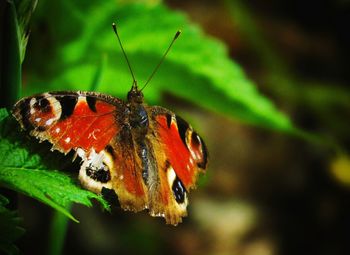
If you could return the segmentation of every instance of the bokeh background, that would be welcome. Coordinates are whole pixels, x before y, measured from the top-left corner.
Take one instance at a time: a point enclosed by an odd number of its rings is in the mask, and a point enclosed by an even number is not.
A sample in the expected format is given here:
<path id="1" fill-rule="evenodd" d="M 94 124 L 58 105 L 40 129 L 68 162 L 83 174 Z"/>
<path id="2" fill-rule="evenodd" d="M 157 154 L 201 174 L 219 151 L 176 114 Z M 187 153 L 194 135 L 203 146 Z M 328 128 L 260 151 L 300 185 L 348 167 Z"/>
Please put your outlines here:
<path id="1" fill-rule="evenodd" d="M 38 4 L 30 22 L 30 34 L 23 70 L 23 95 L 50 90 L 64 89 L 85 90 L 96 84 L 96 90 L 124 98 L 131 84 L 131 78 L 110 26 L 111 22 L 118 20 L 121 37 L 138 79 L 144 83 L 177 29 L 183 29 L 183 35 L 175 44 L 167 59 L 145 91 L 147 101 L 151 104 L 160 104 L 185 117 L 204 138 L 210 153 L 210 161 L 207 173 L 200 181 L 199 187 L 190 194 L 189 216 L 177 227 L 165 225 L 164 219 L 150 217 L 146 211 L 135 214 L 113 207 L 112 213 L 103 212 L 97 202 L 93 208 L 72 205 L 72 213 L 81 223 L 62 220 L 67 227 L 62 254 L 215 254 L 269 255 L 308 254 L 350 254 L 350 192 L 349 145 L 350 93 L 348 88 L 349 24 L 350 1 L 244 1 L 238 0 L 216 1 L 205 0 L 131 1 L 42 1 Z M 57 216 L 51 208 L 25 196 L 20 196 L 18 206 L 26 232 L 17 243 L 23 254 L 45 254 L 48 249 L 52 218 Z M 258 118 L 266 114 L 245 118 L 244 110 L 235 112 L 237 93 L 243 97 L 246 92 L 235 87 L 235 81 L 255 88 L 252 94 L 247 93 L 251 105 L 260 104 L 260 99 L 272 102 L 283 116 L 296 127 L 310 135 L 301 135 L 287 127 Z M 226 61 L 232 63 L 239 74 L 237 79 L 227 71 L 223 76 Z M 222 94 L 214 94 L 219 84 L 226 93 L 236 95 L 228 99 Z M 190 34 L 198 34 L 205 39 L 201 45 L 199 40 L 192 44 Z M 65 166 L 73 177 L 79 166 Z M 206 69 L 199 70 L 190 69 L 203 62 Z M 211 81 L 216 73 L 216 82 Z M 248 109 L 247 114 L 254 112 Z"/>

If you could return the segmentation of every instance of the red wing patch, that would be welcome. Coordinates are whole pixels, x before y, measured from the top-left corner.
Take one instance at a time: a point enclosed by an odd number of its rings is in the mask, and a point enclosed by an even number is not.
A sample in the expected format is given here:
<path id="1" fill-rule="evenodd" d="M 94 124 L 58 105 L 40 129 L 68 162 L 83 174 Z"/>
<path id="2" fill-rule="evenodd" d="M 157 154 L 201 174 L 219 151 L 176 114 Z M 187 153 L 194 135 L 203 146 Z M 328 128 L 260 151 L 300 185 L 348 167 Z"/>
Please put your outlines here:
<path id="1" fill-rule="evenodd" d="M 54 144 L 65 151 L 68 151 L 72 148 L 81 148 L 87 151 L 92 148 L 97 152 L 101 151 L 118 132 L 118 127 L 115 122 L 115 118 L 113 114 L 115 111 L 115 106 L 106 103 L 101 101 L 96 102 L 96 112 L 93 112 L 89 107 L 85 100 L 79 100 L 76 105 L 74 111 L 70 117 L 60 121 L 58 121 L 49 128 L 48 131 L 52 140 L 55 141 Z"/>
<path id="2" fill-rule="evenodd" d="M 161 107 L 151 107 L 147 109 L 151 114 L 150 135 L 148 136 L 154 156 L 155 162 L 155 169 L 157 169 L 157 178 L 148 178 L 149 186 L 154 187 L 149 194 L 149 205 L 150 213 L 154 216 L 163 216 L 167 223 L 175 225 L 182 221 L 182 217 L 187 216 L 188 193 L 195 185 L 198 174 L 206 169 L 207 161 L 207 153 L 205 145 L 201 139 L 188 123 L 179 117 L 167 110 Z"/>
<path id="3" fill-rule="evenodd" d="M 14 115 L 21 124 L 24 129 L 31 130 L 32 134 L 42 140 L 48 140 L 53 144 L 53 148 L 58 150 L 64 153 L 68 153 L 71 149 L 81 148 L 87 151 L 93 147 L 98 152 L 103 149 L 116 134 L 119 130 L 115 120 L 115 113 L 117 110 L 117 105 L 98 99 L 95 94 L 64 93 L 60 94 L 57 93 L 47 94 L 25 98 L 18 102 L 15 106 L 13 111 Z"/>
<path id="4" fill-rule="evenodd" d="M 161 141 L 164 145 L 164 150 L 171 165 L 180 179 L 187 189 L 191 188 L 196 182 L 198 171 L 201 169 L 205 169 L 207 161 L 207 152 L 204 143 L 201 139 L 189 125 L 189 124 L 179 117 L 168 115 L 159 115 L 155 117 L 159 125 L 159 129 L 158 131 Z"/>

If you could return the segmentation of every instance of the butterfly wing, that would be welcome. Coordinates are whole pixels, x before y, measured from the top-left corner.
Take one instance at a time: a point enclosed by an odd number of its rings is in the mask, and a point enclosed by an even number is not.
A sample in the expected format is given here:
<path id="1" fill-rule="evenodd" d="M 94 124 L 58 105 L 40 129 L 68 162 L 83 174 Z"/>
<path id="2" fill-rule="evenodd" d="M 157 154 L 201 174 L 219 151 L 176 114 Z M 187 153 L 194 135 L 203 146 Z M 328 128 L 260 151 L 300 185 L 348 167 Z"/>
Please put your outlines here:
<path id="1" fill-rule="evenodd" d="M 143 210 L 146 206 L 146 198 L 144 190 L 144 185 L 140 176 L 140 166 L 135 150 L 130 128 L 127 124 L 127 106 L 123 101 L 113 97 L 99 93 L 78 91 L 80 92 L 54 92 L 31 96 L 18 101 L 15 105 L 12 112 L 14 116 L 19 122 L 23 129 L 30 131 L 31 135 L 42 141 L 46 140 L 52 144 L 54 149 L 66 154 L 73 149 L 81 157 L 82 163 L 79 173 L 79 179 L 84 187 L 96 193 L 101 193 L 103 188 L 113 189 L 116 193 L 122 208 L 135 211 Z"/>
<path id="2" fill-rule="evenodd" d="M 150 176 L 148 181 L 149 193 L 149 210 L 152 215 L 161 216 L 165 217 L 167 223 L 174 224 L 181 222 L 181 218 L 187 214 L 186 208 L 188 203 L 187 193 L 194 187 L 199 173 L 204 171 L 207 165 L 208 153 L 204 142 L 188 123 L 178 116 L 164 108 L 160 107 L 149 107 L 147 112 L 150 112 L 150 132 L 148 135 L 148 140 L 151 145 L 153 157 L 149 158 L 154 160 L 153 167 L 157 170 L 155 176 Z"/>
<path id="3" fill-rule="evenodd" d="M 53 149 L 59 150 L 61 152 L 67 154 L 70 150 L 80 148 L 89 152 L 92 148 L 99 153 L 119 131 L 119 126 L 115 125 L 116 121 L 115 116 L 118 112 L 122 112 L 124 108 L 121 100 L 106 95 L 90 92 L 51 92 L 24 98 L 16 103 L 12 111 L 13 115 L 19 122 L 23 129 L 29 130 L 31 135 L 38 138 L 42 141 L 47 140 L 53 145 Z"/>
<path id="4" fill-rule="evenodd" d="M 149 124 L 146 136 L 139 135 L 139 131 L 131 126 L 128 118 L 130 110 L 122 100 L 102 94 L 90 92 L 54 92 L 25 98 L 16 103 L 13 109 L 13 114 L 23 128 L 30 131 L 31 135 L 43 141 L 47 139 L 53 146 L 52 148 L 66 154 L 73 149 L 83 160 L 78 177 L 84 187 L 99 194 L 105 188 L 114 190 L 118 197 L 121 207 L 127 210 L 138 211 L 148 208 L 152 216 L 161 216 L 165 218 L 167 223 L 176 225 L 187 213 L 186 209 L 188 202 L 187 195 L 190 189 L 195 187 L 198 173 L 206 169 L 207 161 L 207 151 L 203 141 L 187 122 L 169 111 L 161 107 L 145 107 L 148 114 Z"/>

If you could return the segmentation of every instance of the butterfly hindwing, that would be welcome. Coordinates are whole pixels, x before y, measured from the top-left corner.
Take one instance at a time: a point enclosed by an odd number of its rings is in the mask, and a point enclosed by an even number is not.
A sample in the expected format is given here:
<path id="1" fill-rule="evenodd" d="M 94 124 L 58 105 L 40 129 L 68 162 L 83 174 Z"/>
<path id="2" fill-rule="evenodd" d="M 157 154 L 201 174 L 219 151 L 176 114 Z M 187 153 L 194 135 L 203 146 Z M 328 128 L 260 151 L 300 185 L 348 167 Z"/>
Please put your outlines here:
<path id="1" fill-rule="evenodd" d="M 101 193 L 104 187 L 114 191 L 117 196 L 120 206 L 124 209 L 136 212 L 147 208 L 147 196 L 146 187 L 142 180 L 141 166 L 134 147 L 132 138 L 127 128 L 123 128 L 110 142 L 105 148 L 98 153 L 94 151 L 88 155 L 79 155 L 85 159 L 80 169 L 79 176 L 80 181 L 84 187 L 97 193 Z"/>
<path id="2" fill-rule="evenodd" d="M 161 107 L 149 107 L 148 110 L 151 116 L 149 138 L 152 150 L 152 154 L 156 155 L 155 160 L 155 165 L 158 180 L 151 180 L 158 189 L 150 189 L 150 197 L 149 201 L 150 212 L 155 215 L 161 215 L 165 217 L 167 223 L 174 224 L 181 222 L 181 218 L 187 215 L 188 193 L 195 185 L 197 179 L 198 173 L 203 172 L 206 167 L 207 161 L 207 151 L 204 143 L 201 139 L 188 123 L 173 113 Z"/>

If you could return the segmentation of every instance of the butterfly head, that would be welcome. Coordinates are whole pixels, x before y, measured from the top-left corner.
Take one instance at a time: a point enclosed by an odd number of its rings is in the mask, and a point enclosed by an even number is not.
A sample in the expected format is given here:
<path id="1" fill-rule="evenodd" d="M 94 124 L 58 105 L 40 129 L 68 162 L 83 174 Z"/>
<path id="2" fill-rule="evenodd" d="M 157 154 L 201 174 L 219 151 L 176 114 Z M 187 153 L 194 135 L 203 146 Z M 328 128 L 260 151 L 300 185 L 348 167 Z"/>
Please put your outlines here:
<path id="1" fill-rule="evenodd" d="M 181 32 L 180 30 L 176 32 L 176 33 L 168 48 L 167 49 L 159 62 L 146 82 L 140 90 L 138 88 L 134 73 L 133 72 L 129 61 L 122 44 L 117 30 L 117 25 L 113 22 L 112 25 L 114 31 L 116 35 L 123 54 L 127 63 L 130 72 L 133 79 L 133 84 L 131 89 L 128 93 L 127 98 L 128 102 L 131 103 L 142 104 L 143 102 L 143 96 L 144 98 L 142 91 L 148 84 L 153 77 L 165 58 L 171 48 L 173 44 L 180 34 Z"/>
<path id="2" fill-rule="evenodd" d="M 141 104 L 143 103 L 143 99 L 144 97 L 142 91 L 138 89 L 138 87 L 136 81 L 134 81 L 133 85 L 130 91 L 128 92 L 127 97 L 128 102 L 131 103 Z"/>

